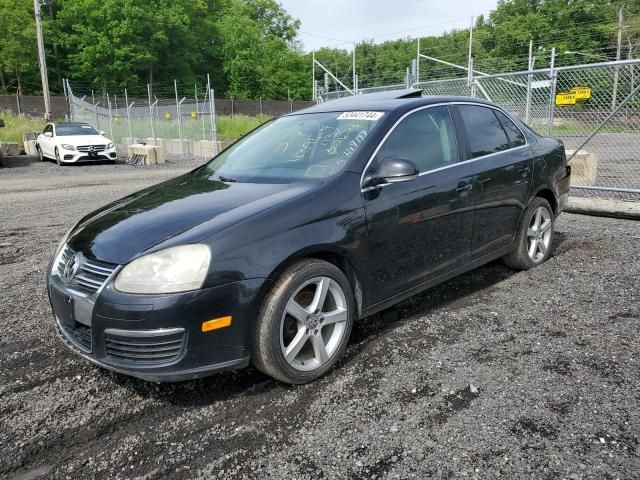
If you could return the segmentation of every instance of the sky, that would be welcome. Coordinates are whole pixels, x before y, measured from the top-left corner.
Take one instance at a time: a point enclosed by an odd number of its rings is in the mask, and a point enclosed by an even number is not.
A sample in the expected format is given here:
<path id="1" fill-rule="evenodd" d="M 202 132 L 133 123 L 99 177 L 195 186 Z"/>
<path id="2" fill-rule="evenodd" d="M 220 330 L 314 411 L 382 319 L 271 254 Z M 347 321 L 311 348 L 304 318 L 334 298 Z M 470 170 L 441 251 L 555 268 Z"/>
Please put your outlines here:
<path id="1" fill-rule="evenodd" d="M 351 50 L 349 43 L 373 39 L 376 43 L 399 38 L 436 35 L 454 28 L 468 28 L 472 15 L 486 14 L 497 5 L 497 0 L 303 0 L 279 0 L 290 15 L 301 20 L 301 32 L 299 38 L 307 52 L 322 47 L 341 47 Z"/>

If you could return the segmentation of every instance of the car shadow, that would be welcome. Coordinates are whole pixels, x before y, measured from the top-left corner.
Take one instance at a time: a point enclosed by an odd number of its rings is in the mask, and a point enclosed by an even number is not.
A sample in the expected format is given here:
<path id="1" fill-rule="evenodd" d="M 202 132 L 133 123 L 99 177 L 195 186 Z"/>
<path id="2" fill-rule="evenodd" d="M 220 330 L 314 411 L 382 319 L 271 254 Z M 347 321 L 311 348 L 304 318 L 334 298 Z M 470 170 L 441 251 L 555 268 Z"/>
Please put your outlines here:
<path id="1" fill-rule="evenodd" d="M 455 303 L 461 307 L 473 300 L 466 298 L 476 293 L 491 290 L 498 283 L 519 273 L 506 267 L 500 260 L 496 260 L 439 285 L 426 290 L 386 310 L 355 322 L 346 354 L 337 364 L 337 368 L 357 360 L 358 356 L 370 341 L 391 332 L 403 323 L 417 316 L 424 316 L 439 308 Z M 99 369 L 100 374 L 109 377 L 118 385 L 132 391 L 144 399 L 150 397 L 168 405 L 182 407 L 205 406 L 218 401 L 228 401 L 240 397 L 249 397 L 268 394 L 275 390 L 290 391 L 301 387 L 287 385 L 272 379 L 251 366 L 242 370 L 222 372 L 203 378 L 177 383 L 160 383 L 148 382 L 120 374 Z M 552 248 L 552 254 L 566 238 L 565 234 L 556 231 Z"/>

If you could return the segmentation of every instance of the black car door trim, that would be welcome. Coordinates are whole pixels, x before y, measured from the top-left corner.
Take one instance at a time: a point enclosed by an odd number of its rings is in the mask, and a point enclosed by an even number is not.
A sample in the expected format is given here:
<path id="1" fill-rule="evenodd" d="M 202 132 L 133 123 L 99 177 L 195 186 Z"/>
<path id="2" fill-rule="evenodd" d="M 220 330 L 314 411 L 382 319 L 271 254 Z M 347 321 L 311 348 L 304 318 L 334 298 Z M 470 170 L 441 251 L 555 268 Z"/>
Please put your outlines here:
<path id="1" fill-rule="evenodd" d="M 408 116 L 418 111 L 434 107 L 442 106 L 463 105 L 469 105 L 490 108 L 499 111 L 512 121 L 521 132 L 525 139 L 525 144 L 520 146 L 470 159 L 461 161 L 456 163 L 419 173 L 419 176 L 453 167 L 462 164 L 477 161 L 489 157 L 518 149 L 529 147 L 528 138 L 509 114 L 498 107 L 486 104 L 467 101 L 459 101 L 457 102 L 446 102 L 422 106 L 418 107 L 407 112 L 398 119 L 387 132 L 374 151 L 367 162 L 362 172 L 360 182 L 362 194 L 363 193 L 390 185 L 389 183 L 385 183 L 369 187 L 363 187 L 363 183 L 366 172 L 375 157 L 387 139 L 397 126 L 402 121 Z M 459 126 L 456 121 L 454 113 L 450 112 L 453 121 L 458 149 L 459 159 L 462 149 L 460 139 L 462 133 L 464 137 L 464 141 L 468 143 L 467 133 L 463 126 Z M 462 127 L 462 131 L 459 132 L 460 127 Z M 456 109 L 456 113 L 459 114 Z"/>

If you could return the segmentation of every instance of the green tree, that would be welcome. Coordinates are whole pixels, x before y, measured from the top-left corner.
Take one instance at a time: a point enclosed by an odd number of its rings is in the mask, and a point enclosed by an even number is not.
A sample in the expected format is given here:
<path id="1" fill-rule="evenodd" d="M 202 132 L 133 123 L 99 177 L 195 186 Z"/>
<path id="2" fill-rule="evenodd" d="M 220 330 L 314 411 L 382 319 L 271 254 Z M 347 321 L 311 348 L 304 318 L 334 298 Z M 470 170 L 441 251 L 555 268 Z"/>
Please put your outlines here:
<path id="1" fill-rule="evenodd" d="M 22 85 L 25 72 L 30 73 L 38 69 L 38 64 L 36 46 L 35 23 L 32 0 L 0 0 L 0 12 L 2 39 L 0 43 L 0 85 L 5 92 L 9 90 L 22 91 Z M 37 89 L 36 85 L 31 85 Z"/>

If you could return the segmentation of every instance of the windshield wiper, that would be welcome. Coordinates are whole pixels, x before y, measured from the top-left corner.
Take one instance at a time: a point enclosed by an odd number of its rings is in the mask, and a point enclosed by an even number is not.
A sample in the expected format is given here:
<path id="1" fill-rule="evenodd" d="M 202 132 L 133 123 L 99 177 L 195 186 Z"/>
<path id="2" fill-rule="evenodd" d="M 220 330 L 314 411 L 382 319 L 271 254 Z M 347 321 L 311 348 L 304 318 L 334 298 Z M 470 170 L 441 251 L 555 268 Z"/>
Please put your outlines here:
<path id="1" fill-rule="evenodd" d="M 237 182 L 237 180 L 232 178 L 221 176 L 223 175 L 219 175 L 219 179 L 220 181 L 232 183 Z"/>

